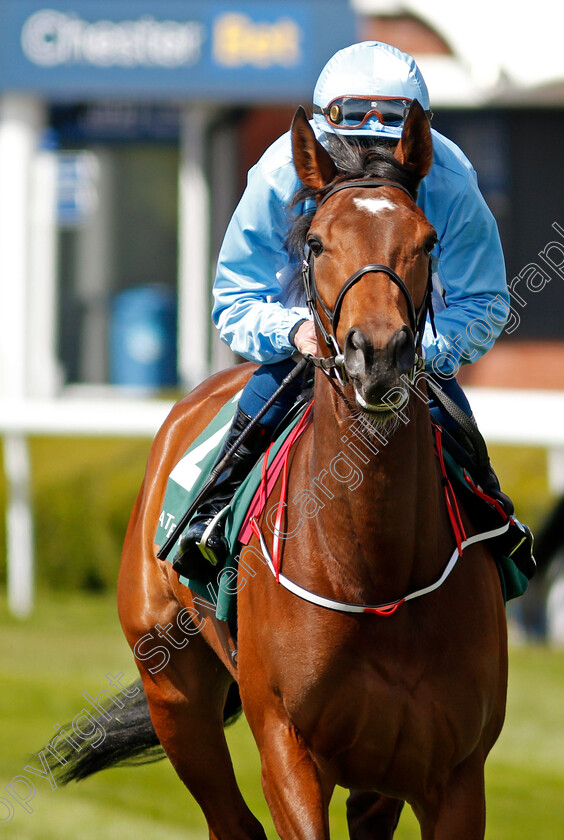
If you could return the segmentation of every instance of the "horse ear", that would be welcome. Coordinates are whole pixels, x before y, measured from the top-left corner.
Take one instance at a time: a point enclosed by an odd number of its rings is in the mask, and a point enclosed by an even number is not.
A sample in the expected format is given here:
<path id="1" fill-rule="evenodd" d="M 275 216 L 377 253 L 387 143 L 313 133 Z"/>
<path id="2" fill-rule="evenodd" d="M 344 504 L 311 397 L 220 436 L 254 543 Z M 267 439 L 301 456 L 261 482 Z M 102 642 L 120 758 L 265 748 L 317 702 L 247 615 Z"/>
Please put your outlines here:
<path id="1" fill-rule="evenodd" d="M 420 103 L 415 99 L 411 105 L 408 115 L 405 121 L 401 137 L 394 154 L 399 161 L 421 178 L 425 177 L 431 168 L 433 157 L 432 136 L 428 117 Z"/>
<path id="2" fill-rule="evenodd" d="M 301 182 L 315 191 L 319 190 L 332 181 L 337 173 L 337 169 L 330 155 L 317 140 L 307 118 L 305 110 L 300 106 L 295 113 L 292 123 L 291 132 L 293 159 L 296 170 Z"/>

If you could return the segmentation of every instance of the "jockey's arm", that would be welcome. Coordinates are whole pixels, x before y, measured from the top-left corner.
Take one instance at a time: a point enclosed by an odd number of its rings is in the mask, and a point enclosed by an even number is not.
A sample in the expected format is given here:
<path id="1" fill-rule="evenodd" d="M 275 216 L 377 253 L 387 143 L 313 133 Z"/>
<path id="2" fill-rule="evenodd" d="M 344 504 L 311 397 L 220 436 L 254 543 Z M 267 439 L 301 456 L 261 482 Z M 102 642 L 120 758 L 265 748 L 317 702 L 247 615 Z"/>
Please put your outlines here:
<path id="1" fill-rule="evenodd" d="M 451 180 L 457 188 L 451 195 L 447 207 L 445 191 L 430 198 L 424 210 L 437 231 L 439 241 L 433 253 L 437 278 L 442 289 L 442 298 L 434 292 L 436 337 L 427 323 L 423 343 L 426 365 L 439 374 L 454 375 L 460 366 L 476 361 L 489 350 L 501 332 L 509 314 L 509 306 L 504 259 L 496 222 L 479 190 L 474 171 L 469 168 L 465 184 L 462 174 Z M 440 199 L 444 203 L 440 209 L 432 205 Z"/>
<path id="2" fill-rule="evenodd" d="M 297 351 L 290 339 L 290 334 L 298 322 L 309 318 L 307 307 L 293 305 L 290 286 L 293 269 L 290 265 L 286 244 L 289 223 L 288 204 L 299 184 L 289 153 L 289 142 L 288 153 L 272 147 L 250 172 L 247 187 L 230 222 L 219 254 L 214 291 L 213 320 L 220 330 L 221 336 L 233 350 L 247 359 L 262 363 L 290 356 Z"/>

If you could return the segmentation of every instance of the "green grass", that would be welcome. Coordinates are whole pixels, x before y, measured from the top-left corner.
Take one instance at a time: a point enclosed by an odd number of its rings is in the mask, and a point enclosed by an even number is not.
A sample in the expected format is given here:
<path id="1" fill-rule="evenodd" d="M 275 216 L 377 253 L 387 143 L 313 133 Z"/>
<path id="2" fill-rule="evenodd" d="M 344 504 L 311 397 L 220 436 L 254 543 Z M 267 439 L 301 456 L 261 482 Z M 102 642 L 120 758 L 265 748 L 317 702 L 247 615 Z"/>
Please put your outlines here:
<path id="1" fill-rule="evenodd" d="M 132 658 L 119 629 L 113 595 L 42 594 L 31 618 L 26 623 L 9 617 L 2 592 L 0 611 L 0 685 L 0 797 L 8 796 L 4 788 L 23 772 L 30 754 L 49 740 L 57 723 L 64 724 L 84 707 L 83 692 L 97 693 L 108 686 L 106 674 L 110 672 L 136 678 Z M 510 654 L 510 686 L 506 727 L 487 764 L 488 840 L 555 840 L 564 835 L 564 651 L 551 651 L 541 646 L 512 646 Z M 14 818 L 0 826 L 0 840 L 100 840 L 137 840 L 141 836 L 151 836 L 155 840 L 206 840 L 205 823 L 197 807 L 178 780 L 167 761 L 147 767 L 108 771 L 82 783 L 52 791 L 45 779 L 35 778 L 36 791 L 29 814 L 16 804 Z M 243 719 L 228 732 L 237 775 L 247 801 L 266 828 L 269 838 L 276 838 L 260 789 L 257 751 Z M 344 791 L 338 791 L 332 805 L 333 836 L 342 840 L 347 836 L 344 818 Z M 413 816 L 407 808 L 396 835 L 399 840 L 416 840 L 419 836 Z M 0 798 L 0 821 L 8 815 Z M 22 783 L 14 789 L 24 795 Z"/>

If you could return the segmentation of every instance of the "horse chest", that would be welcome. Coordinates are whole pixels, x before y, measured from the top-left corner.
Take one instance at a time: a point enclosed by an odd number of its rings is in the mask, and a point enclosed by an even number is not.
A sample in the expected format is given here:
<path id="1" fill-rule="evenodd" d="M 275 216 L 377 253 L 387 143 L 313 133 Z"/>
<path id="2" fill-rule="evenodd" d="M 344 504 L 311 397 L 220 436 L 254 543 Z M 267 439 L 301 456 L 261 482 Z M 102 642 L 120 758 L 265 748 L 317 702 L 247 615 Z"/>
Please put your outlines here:
<path id="1" fill-rule="evenodd" d="M 461 756 L 466 750 L 464 733 L 453 733 L 454 712 L 431 695 L 423 696 L 409 690 L 408 686 L 387 684 L 382 677 L 359 668 L 350 670 L 342 679 L 329 679 L 314 690 L 305 691 L 288 709 L 290 719 L 317 763 L 328 770 L 342 786 L 350 788 L 370 786 L 392 795 L 399 795 L 407 777 L 424 787 L 428 780 L 444 772 L 452 764 L 454 755 Z M 478 738 L 480 720 L 474 720 L 468 730 Z"/>
<path id="2" fill-rule="evenodd" d="M 395 644 L 389 631 L 368 634 L 356 633 L 349 627 L 340 633 L 308 634 L 308 644 L 297 645 L 295 638 L 277 649 L 276 658 L 282 665 L 277 690 L 289 719 L 312 753 L 323 763 L 328 762 L 344 784 L 359 784 L 357 773 L 379 785 L 416 768 L 420 779 L 445 768 L 456 757 L 461 756 L 478 737 L 483 723 L 483 707 L 479 701 L 461 723 L 459 709 L 466 690 L 463 686 L 452 686 L 418 657 L 417 646 L 402 648 Z"/>

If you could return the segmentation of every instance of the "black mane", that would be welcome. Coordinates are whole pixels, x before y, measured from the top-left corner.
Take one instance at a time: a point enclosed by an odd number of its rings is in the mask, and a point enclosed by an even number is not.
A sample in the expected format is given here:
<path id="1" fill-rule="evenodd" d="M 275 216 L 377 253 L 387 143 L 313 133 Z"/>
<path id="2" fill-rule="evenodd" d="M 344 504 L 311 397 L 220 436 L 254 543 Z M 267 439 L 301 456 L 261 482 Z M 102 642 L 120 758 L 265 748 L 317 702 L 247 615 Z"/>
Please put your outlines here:
<path id="1" fill-rule="evenodd" d="M 336 135 L 325 135 L 325 146 L 329 152 L 337 168 L 338 173 L 334 180 L 319 192 L 305 186 L 299 187 L 290 204 L 290 209 L 294 210 L 308 201 L 316 203 L 318 199 L 331 190 L 337 184 L 346 181 L 372 178 L 392 181 L 404 187 L 416 201 L 420 178 L 396 159 L 391 149 L 381 144 L 375 145 L 373 141 L 358 141 L 353 145 Z M 316 210 L 294 215 L 287 239 L 287 245 L 290 256 L 298 261 L 300 265 L 304 257 L 304 248 L 306 237 Z M 301 291 L 299 272 L 292 282 L 292 290 L 297 297 Z"/>

